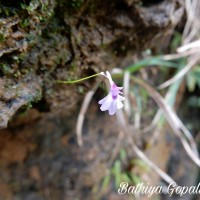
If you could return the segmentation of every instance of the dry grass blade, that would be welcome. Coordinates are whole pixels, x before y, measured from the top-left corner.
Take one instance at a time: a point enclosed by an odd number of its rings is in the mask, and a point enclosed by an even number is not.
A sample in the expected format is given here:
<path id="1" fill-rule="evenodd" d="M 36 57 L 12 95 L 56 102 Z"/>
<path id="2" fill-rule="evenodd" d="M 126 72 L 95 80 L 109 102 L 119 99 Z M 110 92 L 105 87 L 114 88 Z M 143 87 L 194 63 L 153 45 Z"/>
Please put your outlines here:
<path id="1" fill-rule="evenodd" d="M 130 144 L 132 149 L 137 155 L 140 159 L 141 159 L 151 168 L 164 180 L 169 184 L 174 183 L 176 183 L 170 176 L 160 169 L 157 165 L 147 158 L 147 157 L 137 146 L 134 142 L 127 128 L 127 126 L 126 122 L 125 117 L 122 111 L 121 110 L 117 112 L 117 117 L 120 124 L 122 128 L 122 129 L 126 135 L 128 139 L 129 144 Z"/>
<path id="2" fill-rule="evenodd" d="M 132 148 L 138 156 L 139 157 L 153 169 L 154 169 L 155 172 L 164 180 L 169 184 L 174 183 L 176 183 L 177 186 L 177 184 L 170 176 L 160 169 L 157 165 L 147 158 L 145 154 L 133 143 L 133 140 L 130 140 L 130 144 L 132 145 Z"/>
<path id="3" fill-rule="evenodd" d="M 166 94 L 164 98 L 167 103 L 169 104 L 172 108 L 175 103 L 176 97 L 182 81 L 180 80 L 178 81 L 172 85 L 171 85 Z M 156 113 L 150 125 L 143 129 L 143 130 L 141 131 L 145 133 L 150 131 L 152 130 L 157 126 L 159 122 L 162 118 L 162 112 L 160 108 Z"/>
<path id="4" fill-rule="evenodd" d="M 190 43 L 182 46 L 177 49 L 177 52 L 180 53 L 188 52 L 190 50 L 194 50 L 198 51 L 196 50 L 200 51 L 200 40 L 196 40 L 196 41 Z"/>
<path id="5" fill-rule="evenodd" d="M 200 46 L 197 48 L 196 48 L 185 51 L 182 52 L 182 49 L 179 49 L 178 47 L 177 52 L 179 53 L 173 54 L 169 54 L 162 56 L 162 59 L 165 60 L 174 60 L 185 57 L 195 54 L 199 52 L 200 52 Z M 180 48 L 182 48 L 181 46 Z"/>
<path id="6" fill-rule="evenodd" d="M 193 138 L 191 134 L 183 124 L 181 121 L 171 108 L 165 101 L 161 95 L 153 88 L 141 80 L 136 78 L 131 77 L 133 81 L 141 86 L 148 91 L 149 94 L 154 100 L 163 112 L 163 113 L 172 129 L 174 132 L 180 139 L 187 153 L 194 162 L 199 166 L 200 166 L 200 160 L 198 156 L 198 152 Z M 189 139 L 189 141 L 190 145 L 189 145 L 187 140 L 186 140 L 185 136 Z M 184 136 L 182 133 L 182 132 L 186 135 Z"/>
<path id="7" fill-rule="evenodd" d="M 80 113 L 79 113 L 76 126 L 77 141 L 79 146 L 82 146 L 83 145 L 82 136 L 82 129 L 85 116 L 85 114 L 88 108 L 88 106 L 95 92 L 96 91 L 91 91 L 87 92 L 84 98 L 83 103 L 81 107 Z"/>
<path id="8" fill-rule="evenodd" d="M 134 128 L 137 130 L 139 130 L 141 123 L 140 125 L 141 119 L 141 114 L 138 107 L 135 97 L 133 94 L 133 93 L 130 92 L 129 95 L 130 102 L 134 110 Z"/>
<path id="9" fill-rule="evenodd" d="M 91 91 L 87 92 L 85 96 L 82 104 L 81 109 L 78 116 L 76 127 L 76 132 L 78 145 L 81 146 L 83 145 L 82 136 L 82 129 L 85 116 L 85 112 L 86 113 L 91 100 L 97 89 L 101 80 L 99 80 L 92 89 Z"/>
<path id="10" fill-rule="evenodd" d="M 200 24 L 199 20 L 200 14 L 200 1 L 198 0 L 186 0 L 185 3 L 186 10 L 187 16 L 187 21 L 184 29 L 183 36 L 184 40 L 184 44 L 190 43 L 191 41 L 195 40 L 199 33 L 200 29 Z"/>
<path id="11" fill-rule="evenodd" d="M 129 99 L 128 96 L 129 92 L 130 80 L 130 72 L 126 71 L 124 74 L 123 85 L 123 91 L 125 99 L 124 102 L 124 107 L 125 111 L 129 117 L 131 115 L 130 110 L 131 112 Z"/>
<path id="12" fill-rule="evenodd" d="M 146 127 L 140 132 L 145 133 L 152 131 L 157 125 L 159 121 L 162 114 L 162 111 L 160 110 L 158 110 L 153 119 L 151 123 L 151 124 Z"/>
<path id="13" fill-rule="evenodd" d="M 172 78 L 168 80 L 159 86 L 158 85 L 158 89 L 163 89 L 169 86 L 180 79 L 184 77 L 182 76 L 184 76 L 196 65 L 200 58 L 200 54 L 199 53 L 195 55 L 194 55 L 187 65 L 178 73 Z"/>

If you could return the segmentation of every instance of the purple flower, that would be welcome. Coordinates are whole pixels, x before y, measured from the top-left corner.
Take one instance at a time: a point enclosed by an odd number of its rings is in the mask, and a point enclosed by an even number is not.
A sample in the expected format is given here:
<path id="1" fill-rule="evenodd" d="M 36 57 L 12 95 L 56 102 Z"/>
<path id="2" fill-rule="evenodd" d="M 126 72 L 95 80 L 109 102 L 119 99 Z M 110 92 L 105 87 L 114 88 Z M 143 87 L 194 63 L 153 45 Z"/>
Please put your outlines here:
<path id="1" fill-rule="evenodd" d="M 107 96 L 98 102 L 100 104 L 101 104 L 100 110 L 103 111 L 104 111 L 108 110 L 110 115 L 114 115 L 117 110 L 123 108 L 122 100 L 126 99 L 118 94 L 123 94 L 120 90 L 124 89 L 122 88 L 124 87 L 118 87 L 113 81 L 111 76 L 109 72 L 107 70 L 106 74 L 103 72 L 101 72 L 101 75 L 106 76 L 104 77 L 108 78 L 110 85 L 110 90 Z"/>

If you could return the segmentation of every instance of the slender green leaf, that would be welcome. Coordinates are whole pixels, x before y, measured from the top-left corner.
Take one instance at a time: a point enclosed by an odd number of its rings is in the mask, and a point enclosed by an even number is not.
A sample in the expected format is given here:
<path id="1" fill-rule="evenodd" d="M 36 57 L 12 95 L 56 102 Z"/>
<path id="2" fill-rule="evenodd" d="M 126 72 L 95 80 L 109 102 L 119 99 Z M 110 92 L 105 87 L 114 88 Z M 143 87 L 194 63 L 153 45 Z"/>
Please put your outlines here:
<path id="1" fill-rule="evenodd" d="M 121 180 L 121 163 L 118 159 L 117 161 L 115 161 L 112 171 L 114 175 L 115 179 L 115 187 L 118 188 L 120 184 Z"/>
<path id="2" fill-rule="evenodd" d="M 110 182 L 111 176 L 110 172 L 109 174 L 105 176 L 102 183 L 102 187 L 103 189 L 107 188 Z"/>
<path id="3" fill-rule="evenodd" d="M 123 161 L 127 160 L 126 159 L 126 151 L 124 149 L 120 149 L 120 153 L 119 151 L 120 155 L 120 159 Z"/>
<path id="4" fill-rule="evenodd" d="M 140 183 L 141 183 L 141 181 L 140 177 L 132 173 L 130 175 L 133 183 L 136 185 Z"/>
<path id="5" fill-rule="evenodd" d="M 178 68 L 182 66 L 182 64 L 168 61 L 163 60 L 161 57 L 151 57 L 153 58 L 148 58 L 140 61 L 132 65 L 128 66 L 125 70 L 126 70 L 132 73 L 139 71 L 141 68 L 154 65 L 159 66 L 167 67 Z"/>

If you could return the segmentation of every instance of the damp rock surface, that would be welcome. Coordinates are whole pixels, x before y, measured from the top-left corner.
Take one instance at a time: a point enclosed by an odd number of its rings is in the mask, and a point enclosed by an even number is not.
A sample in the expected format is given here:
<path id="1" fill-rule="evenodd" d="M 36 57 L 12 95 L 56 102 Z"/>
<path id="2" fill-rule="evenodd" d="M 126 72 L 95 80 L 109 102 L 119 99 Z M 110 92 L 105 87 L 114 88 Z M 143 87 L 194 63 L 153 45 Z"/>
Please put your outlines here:
<path id="1" fill-rule="evenodd" d="M 0 99 L 0 106 L 1 110 L 0 119 L 0 128 L 5 128 L 14 115 L 21 107 L 42 100 L 39 103 L 41 108 L 43 103 L 49 112 L 63 112 L 64 107 L 66 113 L 71 112 L 82 98 L 84 93 L 92 87 L 94 81 L 87 81 L 77 86 L 69 86 L 57 84 L 55 80 L 67 80 L 76 79 L 118 66 L 124 67 L 134 62 L 133 57 L 148 48 L 159 48 L 157 42 L 169 35 L 183 14 L 182 0 L 171 1 L 156 1 L 146 5 L 146 1 L 129 1 L 125 0 L 109 1 L 91 1 L 71 0 L 67 1 L 63 0 L 28 0 L 16 2 L 10 1 L 0 1 L 0 80 L 1 84 Z M 24 87 L 17 86 L 19 95 L 23 94 L 24 100 L 21 99 L 17 104 L 13 104 L 12 109 L 8 110 L 6 102 L 17 102 L 19 97 L 17 93 L 12 97 L 13 89 L 8 87 L 5 92 L 4 85 L 11 82 L 13 85 L 24 85 Z M 10 93 L 10 99 L 4 100 L 5 93 Z M 33 96 L 29 98 L 29 92 L 33 92 Z M 34 87 L 34 81 L 38 83 Z M 23 90 L 27 87 L 27 91 Z"/>

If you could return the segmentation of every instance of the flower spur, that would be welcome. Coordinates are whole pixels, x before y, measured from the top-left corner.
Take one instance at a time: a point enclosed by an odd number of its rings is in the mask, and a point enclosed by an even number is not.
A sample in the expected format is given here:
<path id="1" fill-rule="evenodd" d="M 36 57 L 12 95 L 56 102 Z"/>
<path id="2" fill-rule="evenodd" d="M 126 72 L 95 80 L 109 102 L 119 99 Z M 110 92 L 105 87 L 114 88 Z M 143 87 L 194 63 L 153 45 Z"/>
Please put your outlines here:
<path id="1" fill-rule="evenodd" d="M 110 74 L 107 70 L 106 73 L 106 74 L 103 72 L 101 72 L 101 75 L 105 76 L 109 81 L 110 85 L 110 90 L 107 96 L 98 102 L 101 105 L 100 110 L 102 111 L 106 111 L 107 109 L 110 115 L 114 115 L 116 112 L 118 110 L 123 108 L 123 104 L 122 102 L 125 98 L 119 95 L 122 94 L 123 94 L 120 90 L 124 89 L 122 88 L 124 87 L 119 87 L 114 83 Z"/>

